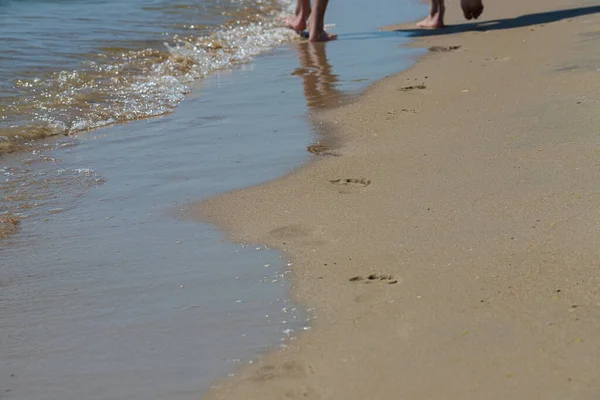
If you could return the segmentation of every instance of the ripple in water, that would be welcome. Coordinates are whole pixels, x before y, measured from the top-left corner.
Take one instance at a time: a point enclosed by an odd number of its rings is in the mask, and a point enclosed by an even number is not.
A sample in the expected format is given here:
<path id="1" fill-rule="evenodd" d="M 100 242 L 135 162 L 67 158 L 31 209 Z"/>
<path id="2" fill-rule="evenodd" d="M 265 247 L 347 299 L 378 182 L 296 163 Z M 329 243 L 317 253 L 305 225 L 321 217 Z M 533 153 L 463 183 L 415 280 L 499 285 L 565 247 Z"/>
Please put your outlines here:
<path id="1" fill-rule="evenodd" d="M 18 232 L 21 222 L 26 219 L 35 217 L 41 221 L 54 214 L 58 214 L 74 206 L 77 200 L 94 187 L 102 184 L 104 180 L 98 173 L 88 168 L 61 168 L 59 160 L 45 155 L 36 149 L 31 154 L 24 157 L 21 163 L 12 163 L 8 165 L 0 166 L 0 220 L 0 239 L 5 239 L 11 235 Z M 9 243 L 5 241 L 1 241 L 2 246 Z"/>

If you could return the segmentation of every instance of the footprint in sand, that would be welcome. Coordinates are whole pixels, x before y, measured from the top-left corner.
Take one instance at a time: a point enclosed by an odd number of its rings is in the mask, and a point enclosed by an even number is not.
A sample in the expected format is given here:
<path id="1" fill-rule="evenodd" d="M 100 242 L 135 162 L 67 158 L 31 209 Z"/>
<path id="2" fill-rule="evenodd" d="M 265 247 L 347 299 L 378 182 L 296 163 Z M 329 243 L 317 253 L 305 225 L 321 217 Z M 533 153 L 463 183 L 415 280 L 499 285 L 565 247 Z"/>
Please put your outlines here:
<path id="1" fill-rule="evenodd" d="M 321 156 L 335 156 L 335 157 L 339 156 L 339 154 L 331 150 L 328 146 L 321 144 L 314 144 L 307 146 L 307 151 L 313 154 Z"/>
<path id="2" fill-rule="evenodd" d="M 457 50 L 461 48 L 463 46 L 459 45 L 455 45 L 453 46 L 432 46 L 427 49 L 431 52 L 449 52 Z"/>
<path id="3" fill-rule="evenodd" d="M 486 57 L 485 61 L 509 61 L 510 59 L 510 57 L 506 57 L 496 56 L 497 57 L 487 58 Z"/>
<path id="4" fill-rule="evenodd" d="M 398 283 L 398 279 L 392 275 L 373 273 L 366 277 L 362 276 L 356 276 L 349 279 L 350 282 L 359 282 L 369 284 L 367 283 L 371 283 L 378 282 L 376 283 L 394 284 Z"/>
<path id="5" fill-rule="evenodd" d="M 407 91 L 405 92 L 416 90 L 422 90 L 427 88 L 427 86 L 423 83 L 420 84 L 407 86 L 406 86 L 399 89 L 401 91 Z"/>
<path id="6" fill-rule="evenodd" d="M 303 379 L 314 372 L 313 367 L 309 365 L 307 366 L 295 361 L 287 361 L 282 364 L 268 364 L 263 366 L 256 370 L 250 378 L 251 380 L 264 382 L 269 380 L 285 378 L 290 379 Z"/>
<path id="7" fill-rule="evenodd" d="M 371 184 L 371 180 L 364 178 L 357 179 L 353 178 L 346 178 L 342 179 L 329 180 L 329 182 L 337 187 L 338 193 L 343 194 L 350 194 L 359 191 L 363 189 Z"/>
<path id="8" fill-rule="evenodd" d="M 285 245 L 290 241 L 292 241 L 306 245 L 319 246 L 325 243 L 317 232 L 308 229 L 298 224 L 290 224 L 292 225 L 283 226 L 276 228 L 269 232 L 270 237 L 274 238 L 283 245 Z"/>
<path id="9" fill-rule="evenodd" d="M 343 179 L 339 179 L 333 180 L 328 181 L 333 184 L 348 186 L 361 187 L 366 187 L 370 185 L 371 184 L 371 180 L 364 178 L 357 179 L 351 178 L 347 178 Z"/>
<path id="10" fill-rule="evenodd" d="M 386 112 L 387 116 L 388 117 L 385 117 L 386 120 L 390 120 L 394 118 L 395 118 L 395 116 L 401 113 L 417 113 L 417 110 L 410 108 L 402 108 L 404 109 L 396 110 L 391 110 Z"/>

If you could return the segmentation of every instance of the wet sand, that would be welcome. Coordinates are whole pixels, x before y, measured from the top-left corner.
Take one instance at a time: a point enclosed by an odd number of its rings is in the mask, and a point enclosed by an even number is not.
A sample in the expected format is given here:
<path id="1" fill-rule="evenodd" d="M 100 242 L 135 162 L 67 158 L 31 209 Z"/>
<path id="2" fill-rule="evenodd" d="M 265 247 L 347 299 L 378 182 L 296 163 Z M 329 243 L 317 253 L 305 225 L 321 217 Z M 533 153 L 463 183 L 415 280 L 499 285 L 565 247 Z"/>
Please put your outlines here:
<path id="1" fill-rule="evenodd" d="M 282 250 L 293 264 L 292 295 L 300 303 L 316 311 L 312 329 L 283 349 L 266 354 L 259 362 L 240 370 L 236 378 L 223 380 L 206 398 L 211 399 L 279 399 L 283 398 L 368 399 L 504 399 L 508 398 L 593 399 L 600 395 L 600 370 L 598 269 L 600 257 L 598 139 L 600 8 L 595 2 L 575 0 L 510 0 L 488 3 L 482 22 L 464 24 L 456 3 L 449 6 L 448 23 L 458 25 L 440 32 L 423 32 L 416 45 L 433 51 L 412 69 L 376 84 L 356 101 L 312 115 L 317 131 L 336 144 L 336 157 L 314 155 L 314 161 L 294 173 L 273 182 L 209 199 L 196 205 L 196 217 L 225 227 L 235 242 L 262 243 Z"/>

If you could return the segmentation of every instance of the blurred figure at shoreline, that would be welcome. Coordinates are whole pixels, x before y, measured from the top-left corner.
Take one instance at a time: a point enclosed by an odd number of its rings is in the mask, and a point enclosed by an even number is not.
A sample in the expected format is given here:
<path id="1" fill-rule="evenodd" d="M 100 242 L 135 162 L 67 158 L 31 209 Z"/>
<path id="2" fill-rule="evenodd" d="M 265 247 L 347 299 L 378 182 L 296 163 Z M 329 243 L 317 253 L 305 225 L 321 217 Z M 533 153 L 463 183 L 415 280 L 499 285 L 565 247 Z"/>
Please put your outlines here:
<path id="1" fill-rule="evenodd" d="M 324 29 L 324 19 L 328 3 L 328 0 L 314 0 L 314 7 L 311 8 L 311 0 L 297 0 L 295 17 L 289 17 L 285 19 L 285 25 L 290 28 L 301 34 L 308 28 L 308 41 L 313 42 L 328 41 L 333 40 L 337 37 L 336 35 L 327 33 Z"/>
<path id="2" fill-rule="evenodd" d="M 430 11 L 428 16 L 416 25 L 421 28 L 436 29 L 443 28 L 444 26 L 445 5 L 444 0 L 430 0 Z M 482 0 L 461 0 L 461 6 L 464 15 L 467 20 L 476 19 L 482 14 L 484 8 Z"/>

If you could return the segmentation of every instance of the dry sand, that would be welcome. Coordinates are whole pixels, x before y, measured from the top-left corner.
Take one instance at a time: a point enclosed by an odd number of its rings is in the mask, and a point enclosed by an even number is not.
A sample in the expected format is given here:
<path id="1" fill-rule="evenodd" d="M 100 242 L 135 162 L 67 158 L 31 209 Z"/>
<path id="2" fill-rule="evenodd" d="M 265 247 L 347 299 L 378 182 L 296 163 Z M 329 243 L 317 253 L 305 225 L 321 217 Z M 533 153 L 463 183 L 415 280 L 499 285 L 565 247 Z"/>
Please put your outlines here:
<path id="1" fill-rule="evenodd" d="M 377 84 L 349 105 L 315 114 L 314 122 L 325 138 L 338 139 L 340 157 L 316 156 L 312 163 L 277 181 L 210 199 L 196 206 L 196 217 L 215 222 L 229 231 L 235 241 L 266 244 L 283 250 L 293 264 L 293 298 L 315 311 L 314 328 L 284 349 L 271 352 L 210 392 L 208 399 L 487 399 L 600 399 L 600 389 L 600 57 L 600 9 L 594 1 L 558 0 L 497 0 L 486 3 L 485 20 L 503 20 L 482 31 L 451 30 L 417 40 L 417 46 L 462 46 L 455 51 L 430 53 L 413 68 Z M 458 4 L 449 4 L 448 23 L 462 23 Z M 538 17 L 512 18 L 538 12 Z M 578 12 L 555 12 L 575 8 Z"/>

